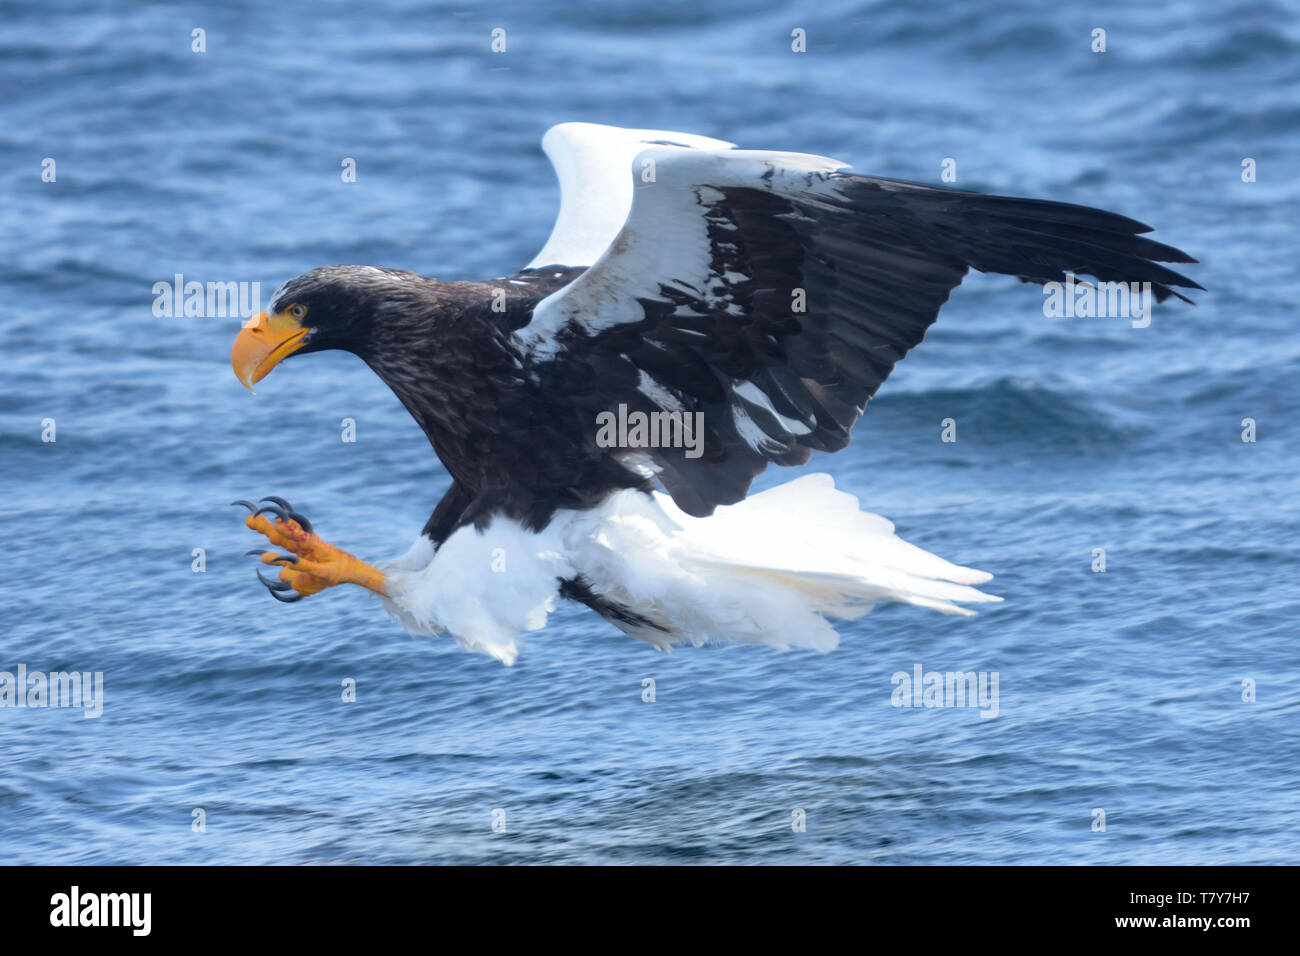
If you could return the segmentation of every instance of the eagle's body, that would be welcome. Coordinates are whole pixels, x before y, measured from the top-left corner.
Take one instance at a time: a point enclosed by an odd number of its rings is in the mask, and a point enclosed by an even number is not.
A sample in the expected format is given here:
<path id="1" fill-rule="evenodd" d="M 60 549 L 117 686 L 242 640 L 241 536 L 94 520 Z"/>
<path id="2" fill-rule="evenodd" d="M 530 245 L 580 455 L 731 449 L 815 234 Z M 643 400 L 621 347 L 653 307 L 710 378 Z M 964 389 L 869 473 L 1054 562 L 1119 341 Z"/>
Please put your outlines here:
<path id="1" fill-rule="evenodd" d="M 969 267 L 1043 283 L 1085 272 L 1104 281 L 1146 283 L 1158 301 L 1196 284 L 1157 262 L 1193 262 L 1186 254 L 1137 235 L 1149 228 L 1124 217 L 1080 206 L 975 194 L 845 173 L 840 162 L 802 154 L 739 151 L 720 141 L 674 133 L 567 124 L 550 130 L 543 143 L 559 174 L 564 199 L 554 233 L 527 270 L 489 283 L 441 283 L 394 270 L 342 265 L 314 270 L 278 289 L 266 319 L 236 342 L 235 369 L 249 383 L 289 353 L 339 347 L 358 353 L 393 390 L 423 428 L 454 481 L 408 555 L 357 576 L 330 574 L 320 550 L 304 546 L 317 574 L 287 566 L 278 585 L 307 593 L 346 579 L 380 591 L 390 612 L 415 633 L 449 632 L 461 642 L 510 663 L 521 631 L 540 628 L 557 595 L 585 602 L 632 635 L 660 646 L 725 638 L 828 649 L 837 638 L 824 616 L 857 617 L 881 599 L 969 614 L 953 603 L 996 600 L 972 587 L 990 576 L 947 563 L 896 538 L 887 520 L 864 513 L 825 476 L 808 477 L 746 499 L 751 480 L 769 464 L 803 464 L 814 450 L 836 451 L 848 443 L 851 426 L 894 366 L 921 338 Z M 662 422 L 664 435 L 695 442 L 610 441 L 601 424 L 616 415 Z M 283 532 L 271 540 L 295 551 Z"/>

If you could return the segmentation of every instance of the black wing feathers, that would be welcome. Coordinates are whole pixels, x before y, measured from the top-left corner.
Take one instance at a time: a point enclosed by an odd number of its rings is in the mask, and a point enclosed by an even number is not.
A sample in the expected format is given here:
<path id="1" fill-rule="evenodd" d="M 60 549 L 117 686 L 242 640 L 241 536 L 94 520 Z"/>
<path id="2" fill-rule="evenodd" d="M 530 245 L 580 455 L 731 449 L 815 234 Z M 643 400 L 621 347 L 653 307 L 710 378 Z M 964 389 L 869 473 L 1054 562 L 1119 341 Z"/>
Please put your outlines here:
<path id="1" fill-rule="evenodd" d="M 568 325 L 555 336 L 560 348 L 534 368 L 539 382 L 594 423 L 597 413 L 625 404 L 629 411 L 659 412 L 670 406 L 704 415 L 703 455 L 693 459 L 674 448 L 648 449 L 664 486 L 683 510 L 697 516 L 742 499 L 754 477 L 770 463 L 804 464 L 814 450 L 834 452 L 848 444 L 852 425 L 897 363 L 918 343 L 968 269 L 1012 275 L 1031 282 L 1064 281 L 1067 272 L 1115 282 L 1149 282 L 1158 302 L 1200 285 L 1159 263 L 1196 261 L 1181 251 L 1142 236 L 1150 227 L 1123 216 L 1078 205 L 980 194 L 837 172 L 808 178 L 808 191 L 780 192 L 756 186 L 701 187 L 698 192 L 710 244 L 708 288 L 693 288 L 674 276 L 653 277 L 654 294 L 638 297 L 643 319 L 610 324 Z"/>

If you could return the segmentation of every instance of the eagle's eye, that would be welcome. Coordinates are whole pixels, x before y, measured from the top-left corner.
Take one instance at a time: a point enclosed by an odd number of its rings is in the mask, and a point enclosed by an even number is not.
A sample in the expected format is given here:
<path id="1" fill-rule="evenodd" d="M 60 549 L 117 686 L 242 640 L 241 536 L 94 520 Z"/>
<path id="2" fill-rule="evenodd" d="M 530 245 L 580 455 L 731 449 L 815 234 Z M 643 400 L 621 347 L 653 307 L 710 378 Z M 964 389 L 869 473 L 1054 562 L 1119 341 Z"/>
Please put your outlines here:
<path id="1" fill-rule="evenodd" d="M 306 306 L 300 304 L 296 304 L 291 306 L 289 311 L 293 317 L 300 320 L 305 317 L 307 310 Z"/>

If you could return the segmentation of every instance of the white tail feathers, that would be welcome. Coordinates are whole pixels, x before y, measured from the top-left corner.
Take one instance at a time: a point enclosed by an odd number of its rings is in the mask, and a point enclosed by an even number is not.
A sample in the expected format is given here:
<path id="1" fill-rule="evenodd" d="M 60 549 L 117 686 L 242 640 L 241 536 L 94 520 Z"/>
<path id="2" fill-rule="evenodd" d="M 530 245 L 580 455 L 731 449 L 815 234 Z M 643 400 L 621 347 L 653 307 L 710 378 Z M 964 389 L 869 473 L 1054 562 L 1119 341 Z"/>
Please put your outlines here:
<path id="1" fill-rule="evenodd" d="M 585 548 L 571 538 L 583 556 L 573 561 L 601 593 L 657 624 L 657 628 L 624 627 L 631 634 L 660 646 L 726 640 L 760 642 L 777 648 L 806 647 L 830 651 L 839 638 L 824 616 L 851 620 L 869 612 L 878 600 L 914 604 L 948 614 L 974 614 L 959 604 L 1002 600 L 973 587 L 992 579 L 988 573 L 955 565 L 898 538 L 889 520 L 860 510 L 856 497 L 835 489 L 831 476 L 815 473 L 717 509 L 709 518 L 694 518 L 680 511 L 667 495 L 655 494 L 653 503 L 633 491 L 614 496 L 603 510 L 599 531 Z"/>

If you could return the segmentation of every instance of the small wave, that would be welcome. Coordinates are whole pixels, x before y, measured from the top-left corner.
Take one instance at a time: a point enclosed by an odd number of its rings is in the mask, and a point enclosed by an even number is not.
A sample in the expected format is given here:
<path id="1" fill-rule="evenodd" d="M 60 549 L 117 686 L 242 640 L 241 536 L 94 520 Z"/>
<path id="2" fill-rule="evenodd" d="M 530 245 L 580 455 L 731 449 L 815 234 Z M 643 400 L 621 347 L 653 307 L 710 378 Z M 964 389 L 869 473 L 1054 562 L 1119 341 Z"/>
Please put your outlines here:
<path id="1" fill-rule="evenodd" d="M 1065 452 L 1104 452 L 1110 455 L 1138 437 L 1143 430 L 1102 410 L 1095 401 L 1079 393 L 1044 386 L 1029 380 L 1003 377 L 981 386 L 934 389 L 901 395 L 885 393 L 874 402 L 897 421 L 939 430 L 947 418 L 954 421 L 958 441 L 981 447 L 1023 446 Z"/>

